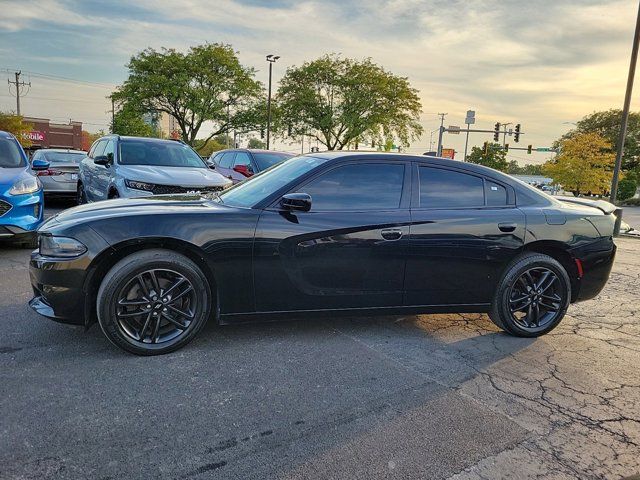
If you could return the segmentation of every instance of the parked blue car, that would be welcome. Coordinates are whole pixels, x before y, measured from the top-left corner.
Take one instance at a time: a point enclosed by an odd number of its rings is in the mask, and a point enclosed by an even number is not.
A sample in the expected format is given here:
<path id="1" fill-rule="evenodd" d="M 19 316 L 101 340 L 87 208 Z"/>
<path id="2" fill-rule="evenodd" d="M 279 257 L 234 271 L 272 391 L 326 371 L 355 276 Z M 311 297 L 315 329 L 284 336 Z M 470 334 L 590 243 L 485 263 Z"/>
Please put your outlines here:
<path id="1" fill-rule="evenodd" d="M 42 184 L 32 170 L 46 170 L 49 166 L 48 162 L 41 160 L 37 160 L 30 166 L 26 155 L 20 144 L 12 134 L 0 130 L 0 240 L 8 240 L 29 247 L 35 248 L 37 239 L 35 232 L 43 220 L 44 200 Z"/>

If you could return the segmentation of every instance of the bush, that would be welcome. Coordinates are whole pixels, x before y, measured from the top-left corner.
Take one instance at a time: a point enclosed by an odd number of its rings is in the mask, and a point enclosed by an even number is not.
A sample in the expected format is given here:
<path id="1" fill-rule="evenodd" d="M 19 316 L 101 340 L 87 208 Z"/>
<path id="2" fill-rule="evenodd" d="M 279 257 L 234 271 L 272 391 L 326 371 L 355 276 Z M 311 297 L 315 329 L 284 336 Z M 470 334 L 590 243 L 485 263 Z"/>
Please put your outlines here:
<path id="1" fill-rule="evenodd" d="M 623 202 L 623 206 L 640 206 L 640 198 L 632 198 Z"/>
<path id="2" fill-rule="evenodd" d="M 619 183 L 618 187 L 617 196 L 617 200 L 622 201 L 632 198 L 635 194 L 638 186 L 636 181 L 630 178 L 623 178 Z"/>

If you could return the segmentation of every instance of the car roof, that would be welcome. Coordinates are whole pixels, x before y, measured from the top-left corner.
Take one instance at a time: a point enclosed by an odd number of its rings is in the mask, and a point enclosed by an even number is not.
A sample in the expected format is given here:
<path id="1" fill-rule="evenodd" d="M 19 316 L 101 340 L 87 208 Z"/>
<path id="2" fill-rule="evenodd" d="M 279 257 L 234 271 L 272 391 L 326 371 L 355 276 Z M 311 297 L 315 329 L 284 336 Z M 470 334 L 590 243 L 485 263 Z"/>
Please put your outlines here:
<path id="1" fill-rule="evenodd" d="M 240 148 L 230 148 L 228 149 L 223 149 L 218 151 L 212 152 L 212 156 L 216 155 L 220 153 L 231 152 L 237 152 L 239 151 L 255 153 L 280 154 L 295 156 L 297 154 L 283 151 L 271 150 L 262 149 Z"/>

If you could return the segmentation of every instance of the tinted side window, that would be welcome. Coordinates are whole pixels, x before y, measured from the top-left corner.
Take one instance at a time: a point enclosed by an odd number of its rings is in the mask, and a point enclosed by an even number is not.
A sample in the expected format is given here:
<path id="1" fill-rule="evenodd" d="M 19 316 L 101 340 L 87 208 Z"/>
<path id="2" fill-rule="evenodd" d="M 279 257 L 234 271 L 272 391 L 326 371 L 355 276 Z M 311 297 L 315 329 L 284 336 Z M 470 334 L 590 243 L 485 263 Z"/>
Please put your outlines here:
<path id="1" fill-rule="evenodd" d="M 496 183 L 492 182 L 488 180 L 485 180 L 485 189 L 486 205 L 491 206 L 503 206 L 507 205 L 507 195 L 506 188 Z"/>
<path id="2" fill-rule="evenodd" d="M 95 151 L 97 147 L 100 143 L 100 141 L 95 141 L 91 147 L 87 157 L 94 158 L 95 155 Z"/>
<path id="3" fill-rule="evenodd" d="M 109 159 L 110 162 L 113 162 L 114 156 L 115 146 L 115 142 L 111 139 L 106 145 L 106 146 L 102 154 L 102 155 L 106 155 Z"/>
<path id="4" fill-rule="evenodd" d="M 234 166 L 240 165 L 251 166 L 251 158 L 249 154 L 245 152 L 237 152 L 235 157 Z"/>
<path id="5" fill-rule="evenodd" d="M 216 154 L 216 155 L 210 158 L 215 164 L 219 164 L 223 154 Z"/>
<path id="6" fill-rule="evenodd" d="M 227 152 L 223 154 L 222 155 L 219 161 L 219 165 L 223 168 L 231 168 L 235 154 L 235 152 Z"/>
<path id="7" fill-rule="evenodd" d="M 101 140 L 96 146 L 93 152 L 93 154 L 92 158 L 95 158 L 101 155 L 103 155 L 103 153 L 107 144 L 107 140 Z"/>
<path id="8" fill-rule="evenodd" d="M 297 190 L 309 194 L 312 198 L 312 206 L 311 211 L 334 210 L 363 210 L 394 209 L 399 207 L 402 192 L 404 177 L 404 164 L 353 164 L 336 168 L 320 176 Z"/>
<path id="9" fill-rule="evenodd" d="M 459 172 L 427 167 L 419 167 L 420 197 L 420 206 L 430 208 L 473 207 L 484 206 L 484 191 L 482 178 Z"/>

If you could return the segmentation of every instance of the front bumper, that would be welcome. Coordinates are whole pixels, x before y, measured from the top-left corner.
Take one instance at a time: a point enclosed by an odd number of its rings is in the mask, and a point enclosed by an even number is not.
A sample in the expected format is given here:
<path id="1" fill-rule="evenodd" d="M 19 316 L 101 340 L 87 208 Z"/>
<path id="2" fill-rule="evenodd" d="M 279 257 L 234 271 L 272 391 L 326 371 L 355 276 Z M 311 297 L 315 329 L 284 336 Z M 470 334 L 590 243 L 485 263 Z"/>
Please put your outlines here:
<path id="1" fill-rule="evenodd" d="M 85 325 L 85 302 L 86 296 L 83 288 L 89 259 L 85 255 L 71 259 L 59 259 L 43 257 L 35 250 L 31 255 L 29 270 L 30 279 L 35 297 L 28 303 L 37 313 L 59 322 L 80 325 Z"/>
<path id="2" fill-rule="evenodd" d="M 43 220 L 44 203 L 42 190 L 34 194 L 29 194 L 6 197 L 0 196 L 1 200 L 11 205 L 10 210 L 0 216 L 0 238 L 9 238 L 26 234 L 33 232 L 39 227 Z"/>

